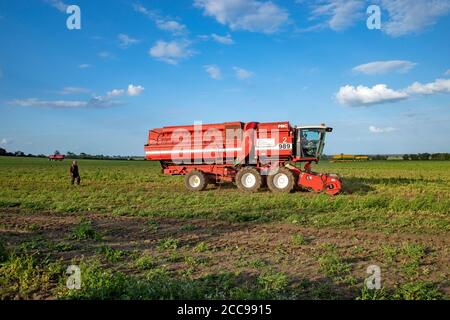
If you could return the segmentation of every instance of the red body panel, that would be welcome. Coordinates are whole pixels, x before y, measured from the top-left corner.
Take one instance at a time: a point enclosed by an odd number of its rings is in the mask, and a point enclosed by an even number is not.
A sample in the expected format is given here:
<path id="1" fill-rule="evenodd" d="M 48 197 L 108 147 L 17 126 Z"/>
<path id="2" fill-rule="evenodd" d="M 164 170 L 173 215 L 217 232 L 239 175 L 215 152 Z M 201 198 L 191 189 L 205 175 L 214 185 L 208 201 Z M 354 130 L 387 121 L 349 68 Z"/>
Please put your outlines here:
<path id="1" fill-rule="evenodd" d="M 232 164 L 243 160 L 251 155 L 253 160 L 277 157 L 281 160 L 287 161 L 293 159 L 294 130 L 288 122 L 261 123 L 251 122 L 245 124 L 241 122 L 229 122 L 220 124 L 212 124 L 197 126 L 193 125 L 185 126 L 172 126 L 149 130 L 148 142 L 145 148 L 145 156 L 147 160 L 155 160 L 171 162 L 181 161 L 199 164 L 203 163 Z"/>
<path id="2" fill-rule="evenodd" d="M 63 155 L 57 155 L 53 154 L 55 155 L 50 155 L 48 156 L 49 160 L 64 160 L 65 158 L 65 156 Z"/>
<path id="3" fill-rule="evenodd" d="M 242 143 L 243 143 L 242 134 L 244 128 L 244 124 L 240 122 L 228 122 L 230 123 L 202 125 L 200 129 L 194 125 L 186 126 L 172 126 L 149 130 L 148 143 L 145 147 L 145 155 L 146 159 L 172 162 L 174 160 L 187 160 L 202 159 L 206 161 L 212 161 L 217 159 L 236 158 L 243 148 Z M 237 136 L 226 136 L 227 129 L 237 132 Z"/>
<path id="4" fill-rule="evenodd" d="M 294 135 L 294 130 L 288 122 L 276 122 L 274 123 L 262 123 L 258 125 L 258 127 L 255 145 L 256 156 L 259 158 L 269 158 L 278 156 L 282 160 L 292 160 L 293 156 Z"/>

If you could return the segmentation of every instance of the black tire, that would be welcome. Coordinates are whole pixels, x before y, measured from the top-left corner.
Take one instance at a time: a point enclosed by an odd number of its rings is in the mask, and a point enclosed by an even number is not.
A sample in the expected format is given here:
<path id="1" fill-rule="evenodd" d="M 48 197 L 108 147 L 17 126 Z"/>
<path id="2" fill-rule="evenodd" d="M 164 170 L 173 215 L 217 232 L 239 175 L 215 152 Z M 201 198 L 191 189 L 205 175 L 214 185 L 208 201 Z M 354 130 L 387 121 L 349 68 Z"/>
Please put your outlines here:
<path id="1" fill-rule="evenodd" d="M 193 191 L 201 191 L 205 189 L 207 185 L 208 181 L 207 177 L 206 176 L 203 172 L 195 170 L 193 170 L 186 175 L 184 180 L 185 186 L 188 190 Z"/>
<path id="2" fill-rule="evenodd" d="M 284 167 L 280 167 L 277 171 L 269 175 L 267 179 L 267 183 L 268 187 L 272 192 L 277 193 L 289 193 L 295 190 L 296 183 L 297 179 L 295 174 L 289 169 Z"/>
<path id="3" fill-rule="evenodd" d="M 261 189 L 262 185 L 262 178 L 260 172 L 256 168 L 250 167 L 244 167 L 239 170 L 236 176 L 235 181 L 238 188 L 243 191 L 248 192 L 256 192 Z"/>

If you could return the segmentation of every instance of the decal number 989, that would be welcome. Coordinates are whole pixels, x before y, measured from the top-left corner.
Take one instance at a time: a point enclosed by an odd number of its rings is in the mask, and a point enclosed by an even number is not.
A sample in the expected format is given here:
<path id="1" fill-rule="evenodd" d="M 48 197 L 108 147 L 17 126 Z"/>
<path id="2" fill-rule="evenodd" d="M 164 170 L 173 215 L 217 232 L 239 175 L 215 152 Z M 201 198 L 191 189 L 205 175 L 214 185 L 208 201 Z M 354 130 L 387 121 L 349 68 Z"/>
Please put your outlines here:
<path id="1" fill-rule="evenodd" d="M 281 150 L 285 150 L 292 149 L 292 145 L 289 143 L 280 143 L 279 145 L 279 149 Z"/>

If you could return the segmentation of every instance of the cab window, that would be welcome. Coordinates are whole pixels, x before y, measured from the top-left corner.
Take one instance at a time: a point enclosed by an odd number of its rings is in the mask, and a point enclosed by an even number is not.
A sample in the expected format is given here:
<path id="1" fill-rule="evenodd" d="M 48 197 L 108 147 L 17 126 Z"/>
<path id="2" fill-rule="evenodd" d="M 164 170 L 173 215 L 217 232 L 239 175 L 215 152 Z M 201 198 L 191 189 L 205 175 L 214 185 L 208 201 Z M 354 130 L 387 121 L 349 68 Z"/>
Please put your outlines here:
<path id="1" fill-rule="evenodd" d="M 323 133 L 320 131 L 312 129 L 303 129 L 300 131 L 301 147 L 303 157 L 308 158 L 316 158 L 318 157 L 318 153 L 320 150 L 322 135 Z"/>

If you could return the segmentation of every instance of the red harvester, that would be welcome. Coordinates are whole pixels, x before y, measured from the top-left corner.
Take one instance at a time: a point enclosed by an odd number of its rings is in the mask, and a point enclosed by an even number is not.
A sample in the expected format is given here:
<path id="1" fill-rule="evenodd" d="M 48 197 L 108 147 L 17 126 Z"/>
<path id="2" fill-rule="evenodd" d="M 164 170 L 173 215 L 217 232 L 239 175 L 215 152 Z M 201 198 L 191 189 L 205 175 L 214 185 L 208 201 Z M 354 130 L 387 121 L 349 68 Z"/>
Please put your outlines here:
<path id="1" fill-rule="evenodd" d="M 219 124 L 176 126 L 165 127 L 149 130 L 148 141 L 144 148 L 146 159 L 160 161 L 164 174 L 177 175 L 185 175 L 185 185 L 190 190 L 203 190 L 209 183 L 214 184 L 223 181 L 235 182 L 242 191 L 256 192 L 266 184 L 272 192 L 290 192 L 299 187 L 317 192 L 325 192 L 331 195 L 337 194 L 341 189 L 341 182 L 336 175 L 311 172 L 311 162 L 318 162 L 323 151 L 325 134 L 333 129 L 324 125 L 314 126 L 292 126 L 287 122 L 260 123 L 256 122 L 227 122 Z M 305 162 L 303 170 L 294 166 L 289 162 Z"/>
<path id="2" fill-rule="evenodd" d="M 65 159 L 65 156 L 60 154 L 53 154 L 48 156 L 49 161 L 61 161 Z"/>

